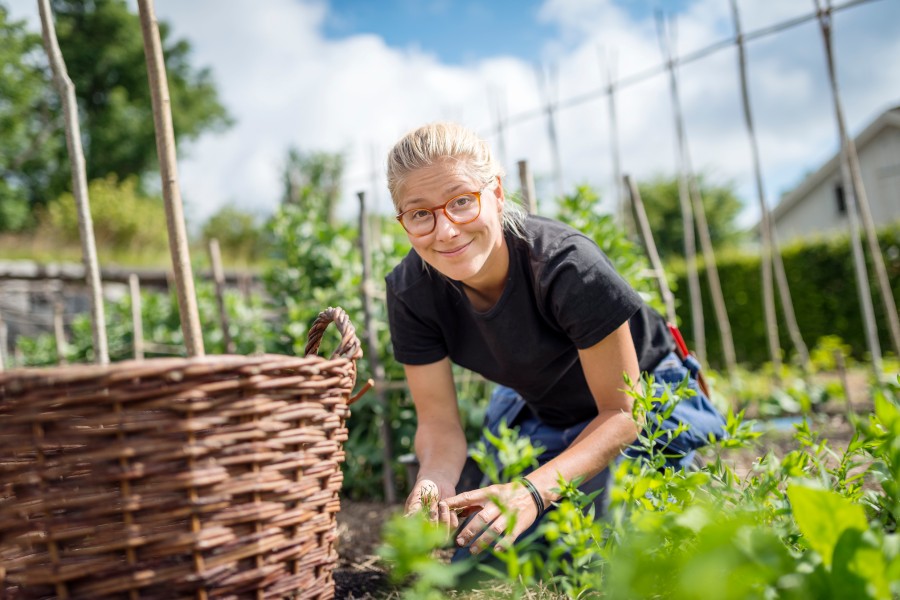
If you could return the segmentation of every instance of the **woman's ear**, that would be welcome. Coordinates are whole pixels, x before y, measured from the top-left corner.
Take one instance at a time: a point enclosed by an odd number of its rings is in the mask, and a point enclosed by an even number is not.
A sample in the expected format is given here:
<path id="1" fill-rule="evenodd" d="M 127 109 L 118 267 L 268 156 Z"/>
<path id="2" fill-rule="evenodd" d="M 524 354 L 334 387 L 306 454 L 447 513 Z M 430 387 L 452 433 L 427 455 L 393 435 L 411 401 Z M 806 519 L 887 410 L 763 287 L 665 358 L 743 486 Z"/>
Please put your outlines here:
<path id="1" fill-rule="evenodd" d="M 496 176 L 497 184 L 494 188 L 493 192 L 495 196 L 498 208 L 498 212 L 502 212 L 503 205 L 505 201 L 505 194 L 502 183 L 502 179 L 499 175 Z"/>

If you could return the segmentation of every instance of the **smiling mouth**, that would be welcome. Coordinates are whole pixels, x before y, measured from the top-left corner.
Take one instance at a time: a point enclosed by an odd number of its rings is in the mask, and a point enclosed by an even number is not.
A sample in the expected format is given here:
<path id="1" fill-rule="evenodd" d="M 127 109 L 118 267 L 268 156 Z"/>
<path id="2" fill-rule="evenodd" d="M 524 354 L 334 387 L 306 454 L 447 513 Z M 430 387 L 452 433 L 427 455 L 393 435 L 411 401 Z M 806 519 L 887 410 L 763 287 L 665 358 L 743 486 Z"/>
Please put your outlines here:
<path id="1" fill-rule="evenodd" d="M 455 256 L 462 253 L 466 248 L 468 248 L 471 243 L 471 241 L 467 243 L 454 249 L 450 250 L 443 251 L 439 250 L 437 252 L 442 255 L 447 256 Z"/>

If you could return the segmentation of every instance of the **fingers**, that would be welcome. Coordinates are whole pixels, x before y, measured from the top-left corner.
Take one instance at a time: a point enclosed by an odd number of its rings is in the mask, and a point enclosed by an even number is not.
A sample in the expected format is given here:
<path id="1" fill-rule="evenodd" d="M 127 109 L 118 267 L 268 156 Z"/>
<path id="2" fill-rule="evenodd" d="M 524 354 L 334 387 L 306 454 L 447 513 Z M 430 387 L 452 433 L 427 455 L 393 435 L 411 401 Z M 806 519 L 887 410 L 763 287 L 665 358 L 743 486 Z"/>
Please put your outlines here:
<path id="1" fill-rule="evenodd" d="M 465 510 L 474 507 L 483 507 L 490 499 L 492 494 L 486 492 L 491 488 L 481 488 L 459 494 L 446 499 L 445 501 L 451 510 Z"/>
<path id="2" fill-rule="evenodd" d="M 455 510 L 451 510 L 445 501 L 438 502 L 438 521 L 447 526 L 448 536 L 450 531 L 454 530 L 459 527 L 459 521 L 457 513 Z"/>
<path id="3" fill-rule="evenodd" d="M 455 542 L 461 547 L 468 547 L 473 555 L 479 553 L 493 545 L 498 549 L 503 546 L 508 533 L 506 529 L 507 519 L 498 511 L 485 508 L 473 516 L 457 535 Z"/>
<path id="4" fill-rule="evenodd" d="M 519 485 L 505 484 L 470 491 L 446 499 L 445 503 L 451 511 L 457 510 L 462 515 L 476 513 L 462 526 L 455 539 L 458 546 L 467 547 L 475 554 L 493 545 L 498 550 L 506 548 L 533 522 L 536 516 L 532 499 L 528 491 Z"/>

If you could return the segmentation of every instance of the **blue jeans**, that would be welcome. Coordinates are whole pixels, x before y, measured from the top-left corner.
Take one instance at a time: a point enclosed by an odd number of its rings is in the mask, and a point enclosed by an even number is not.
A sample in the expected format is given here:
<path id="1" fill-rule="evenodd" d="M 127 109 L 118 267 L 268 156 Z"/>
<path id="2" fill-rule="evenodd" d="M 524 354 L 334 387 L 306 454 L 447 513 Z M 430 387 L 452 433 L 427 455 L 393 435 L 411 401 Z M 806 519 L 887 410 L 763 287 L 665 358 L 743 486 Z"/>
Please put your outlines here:
<path id="1" fill-rule="evenodd" d="M 683 398 L 677 403 L 670 417 L 664 420 L 662 425 L 663 429 L 675 429 L 681 421 L 691 426 L 668 443 L 665 452 L 669 457 L 666 464 L 676 468 L 689 466 L 693 461 L 696 449 L 708 444 L 710 433 L 716 440 L 724 436 L 725 420 L 701 390 L 697 381 L 700 366 L 690 355 L 684 362 L 673 353 L 669 353 L 652 372 L 656 384 L 669 384 L 673 389 L 688 377 L 688 388 L 695 392 L 694 396 Z M 538 458 L 539 465 L 545 464 L 567 449 L 592 419 L 564 428 L 558 428 L 542 423 L 531 410 L 527 409 L 524 399 L 513 389 L 498 385 L 493 392 L 486 412 L 484 426 L 492 434 L 497 435 L 502 421 L 519 428 L 519 435 L 529 438 L 534 446 L 541 445 L 545 450 Z M 594 501 L 595 513 L 598 517 L 605 514 L 609 501 L 609 491 L 612 481 L 610 469 L 606 468 L 593 478 L 583 483 L 578 489 L 588 494 L 602 489 Z M 635 448 L 627 448 L 625 456 L 642 457 L 646 452 Z M 452 558 L 456 560 L 469 555 L 467 548 L 460 548 Z M 527 536 L 538 526 L 541 516 L 521 537 Z M 662 385 L 657 385 L 654 392 L 656 397 L 661 397 L 663 390 Z M 492 448 L 487 439 L 482 437 L 485 447 Z M 489 481 L 483 481 L 481 485 L 489 485 Z"/>

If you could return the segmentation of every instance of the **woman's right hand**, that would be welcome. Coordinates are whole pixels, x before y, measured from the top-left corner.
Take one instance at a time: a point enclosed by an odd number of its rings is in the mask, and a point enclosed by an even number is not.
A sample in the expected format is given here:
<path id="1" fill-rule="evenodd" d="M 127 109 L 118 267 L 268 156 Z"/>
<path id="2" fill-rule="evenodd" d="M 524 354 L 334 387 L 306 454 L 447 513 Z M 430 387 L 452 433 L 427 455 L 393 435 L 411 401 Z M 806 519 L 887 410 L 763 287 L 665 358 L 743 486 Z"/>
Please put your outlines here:
<path id="1" fill-rule="evenodd" d="M 417 481 L 407 499 L 405 507 L 406 515 L 410 515 L 417 512 L 425 511 L 429 519 L 446 524 L 453 528 L 458 526 L 455 512 L 450 511 L 444 499 L 457 495 L 454 486 L 436 482 L 432 479 L 422 478 Z"/>

